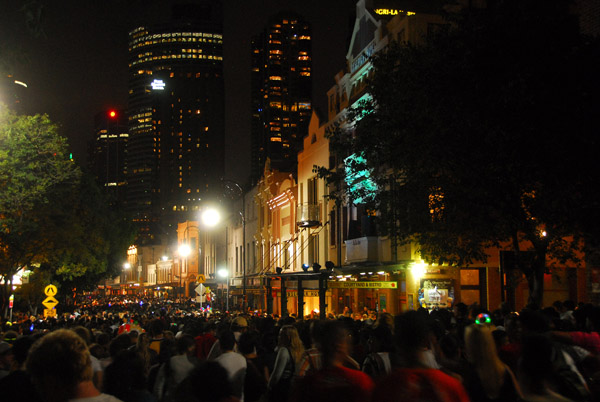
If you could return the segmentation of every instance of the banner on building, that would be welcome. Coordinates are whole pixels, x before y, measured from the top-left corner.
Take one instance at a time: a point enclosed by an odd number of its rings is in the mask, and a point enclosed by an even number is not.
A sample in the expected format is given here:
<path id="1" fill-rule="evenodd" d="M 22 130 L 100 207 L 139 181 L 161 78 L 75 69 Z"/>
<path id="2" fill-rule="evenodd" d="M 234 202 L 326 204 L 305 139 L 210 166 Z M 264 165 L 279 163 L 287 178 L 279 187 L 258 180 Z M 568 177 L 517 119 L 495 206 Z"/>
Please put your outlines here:
<path id="1" fill-rule="evenodd" d="M 397 289 L 398 287 L 397 282 L 393 281 L 328 281 L 328 288 L 349 289 L 349 288 L 370 289 Z"/>
<path id="2" fill-rule="evenodd" d="M 418 305 L 429 309 L 438 308 L 451 308 L 454 301 L 454 283 L 453 279 L 421 279 L 420 284 L 421 284 L 418 295 Z"/>

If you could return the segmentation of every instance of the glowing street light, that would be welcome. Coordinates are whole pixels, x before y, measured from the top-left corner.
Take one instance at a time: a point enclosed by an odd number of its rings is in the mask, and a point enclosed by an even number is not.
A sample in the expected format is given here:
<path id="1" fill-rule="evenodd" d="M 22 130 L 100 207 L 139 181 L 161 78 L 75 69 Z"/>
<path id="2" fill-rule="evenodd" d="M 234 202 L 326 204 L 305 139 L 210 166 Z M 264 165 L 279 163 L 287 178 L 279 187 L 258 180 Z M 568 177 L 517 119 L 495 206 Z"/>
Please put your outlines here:
<path id="1" fill-rule="evenodd" d="M 213 227 L 217 225 L 220 221 L 221 219 L 219 211 L 213 208 L 208 208 L 203 212 L 201 216 L 203 224 L 209 227 Z"/>
<path id="2" fill-rule="evenodd" d="M 228 275 L 229 277 L 229 272 L 226 268 L 222 268 L 217 271 L 218 276 L 226 280 L 227 282 L 227 287 L 226 306 L 226 311 L 229 311 L 229 282 Z"/>
<path id="3" fill-rule="evenodd" d="M 189 256 L 191 252 L 191 249 L 189 245 L 187 244 L 181 244 L 178 249 L 179 255 L 185 258 Z"/>

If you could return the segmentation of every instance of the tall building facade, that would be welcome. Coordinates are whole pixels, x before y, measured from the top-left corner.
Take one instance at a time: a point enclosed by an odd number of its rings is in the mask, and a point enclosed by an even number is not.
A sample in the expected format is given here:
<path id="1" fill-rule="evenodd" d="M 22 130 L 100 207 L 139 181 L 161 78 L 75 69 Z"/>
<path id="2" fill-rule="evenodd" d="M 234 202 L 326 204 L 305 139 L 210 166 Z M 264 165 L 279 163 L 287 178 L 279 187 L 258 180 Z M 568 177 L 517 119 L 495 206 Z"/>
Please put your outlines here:
<path id="1" fill-rule="evenodd" d="M 128 119 L 124 110 L 109 109 L 101 112 L 96 115 L 94 121 L 94 136 L 90 152 L 91 157 L 90 162 L 90 169 L 94 175 L 98 184 L 104 188 L 111 198 L 111 201 L 118 204 L 125 203 L 127 178 L 127 145 L 129 137 L 128 130 Z"/>
<path id="2" fill-rule="evenodd" d="M 174 236 L 178 223 L 193 219 L 201 201 L 210 196 L 216 182 L 224 175 L 224 95 L 223 72 L 222 7 L 219 1 L 207 2 L 173 9 L 173 20 L 165 23 L 134 28 L 129 34 L 129 120 L 130 140 L 128 150 L 128 206 L 139 231 L 138 243 L 158 243 L 161 238 Z"/>
<path id="3" fill-rule="evenodd" d="M 312 60 L 311 51 L 311 32 L 309 24 L 299 15 L 289 12 L 282 12 L 271 18 L 264 31 L 252 39 L 252 127 L 251 179 L 255 183 L 260 179 L 266 160 L 270 159 L 273 168 L 283 171 L 296 172 L 296 156 L 302 145 L 302 139 L 307 129 L 311 114 L 311 88 L 312 84 L 311 71 Z"/>

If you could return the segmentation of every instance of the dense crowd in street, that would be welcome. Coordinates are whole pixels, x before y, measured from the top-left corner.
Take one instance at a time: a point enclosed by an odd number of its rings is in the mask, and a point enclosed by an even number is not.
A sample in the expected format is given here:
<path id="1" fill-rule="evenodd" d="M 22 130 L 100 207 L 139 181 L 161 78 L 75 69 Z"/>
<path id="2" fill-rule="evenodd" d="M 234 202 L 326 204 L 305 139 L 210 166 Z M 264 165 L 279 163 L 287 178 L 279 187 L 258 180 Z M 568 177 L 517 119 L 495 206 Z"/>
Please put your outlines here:
<path id="1" fill-rule="evenodd" d="M 416 310 L 393 316 L 387 313 L 354 314 L 350 311 L 324 320 L 303 317 L 213 312 L 191 302 L 178 304 L 157 300 L 119 297 L 80 299 L 72 311 L 57 318 L 43 319 L 18 315 L 13 323 L 3 322 L 0 345 L 0 394 L 5 401 L 118 401 L 133 402 L 212 401 L 314 402 L 323 401 L 591 401 L 600 399 L 600 307 L 567 301 L 542 309 L 526 308 L 516 314 L 505 307 L 492 312 L 459 303 L 451 310 Z"/>

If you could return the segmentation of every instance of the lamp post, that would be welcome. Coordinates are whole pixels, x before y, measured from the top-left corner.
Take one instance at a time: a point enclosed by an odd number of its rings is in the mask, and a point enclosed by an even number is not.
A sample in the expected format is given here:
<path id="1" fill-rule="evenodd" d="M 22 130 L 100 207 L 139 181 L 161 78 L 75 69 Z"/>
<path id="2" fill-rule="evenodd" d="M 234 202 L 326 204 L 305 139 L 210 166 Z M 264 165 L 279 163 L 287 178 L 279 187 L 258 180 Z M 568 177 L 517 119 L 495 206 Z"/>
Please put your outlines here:
<path id="1" fill-rule="evenodd" d="M 224 268 L 221 268 L 218 272 L 218 274 L 219 276 L 227 281 L 227 287 L 226 306 L 226 311 L 229 311 L 229 273 L 228 269 Z"/>
<path id="2" fill-rule="evenodd" d="M 179 298 L 180 303 L 182 297 L 181 293 L 182 291 L 181 286 L 182 288 L 183 261 L 185 261 L 186 267 L 186 271 L 187 269 L 187 258 L 189 255 L 191 251 L 189 244 L 185 243 L 184 243 L 179 246 L 178 250 L 180 257 L 183 257 L 182 263 L 180 263 L 179 276 L 179 292 L 178 290 Z"/>
<path id="3" fill-rule="evenodd" d="M 223 180 L 223 182 L 231 184 L 237 188 L 241 195 L 242 204 L 241 208 L 239 212 L 242 222 L 242 277 L 243 281 L 242 286 L 242 311 L 245 312 L 247 303 L 246 280 L 246 230 L 245 207 L 245 194 L 240 184 L 232 180 Z"/>
<path id="4" fill-rule="evenodd" d="M 131 264 L 129 262 L 125 262 L 123 265 L 124 272 L 123 275 L 123 283 L 127 284 L 127 271 L 131 268 Z M 127 291 L 127 290 L 126 286 L 124 289 L 125 295 Z"/>

